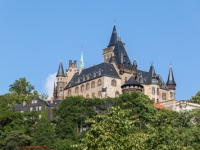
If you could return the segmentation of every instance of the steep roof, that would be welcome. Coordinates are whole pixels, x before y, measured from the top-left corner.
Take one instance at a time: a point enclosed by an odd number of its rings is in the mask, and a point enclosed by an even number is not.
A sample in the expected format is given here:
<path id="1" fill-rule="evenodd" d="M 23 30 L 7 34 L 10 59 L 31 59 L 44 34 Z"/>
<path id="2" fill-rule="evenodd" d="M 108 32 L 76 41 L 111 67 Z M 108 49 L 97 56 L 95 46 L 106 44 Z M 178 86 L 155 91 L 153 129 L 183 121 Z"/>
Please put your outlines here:
<path id="1" fill-rule="evenodd" d="M 110 40 L 108 47 L 113 46 L 116 44 L 117 40 L 117 34 L 115 24 L 113 28 L 113 29 Z"/>
<path id="2" fill-rule="evenodd" d="M 129 81 L 124 82 L 126 83 L 121 86 L 121 87 L 128 86 L 135 85 L 143 87 L 139 82 L 138 83 L 132 75 L 128 80 Z"/>
<path id="3" fill-rule="evenodd" d="M 48 105 L 51 107 L 56 107 L 60 104 L 61 100 L 53 100 L 53 103 L 52 103 L 49 101 L 47 101 Z"/>
<path id="4" fill-rule="evenodd" d="M 154 84 L 159 85 L 160 88 L 165 90 L 169 90 L 167 86 L 160 75 L 158 73 L 157 75 L 154 68 L 151 64 L 149 71 L 149 72 L 144 71 L 140 70 L 137 70 L 137 75 L 138 79 L 141 84 L 149 85 L 150 84 Z M 144 79 L 143 80 L 141 83 L 140 79 Z"/>
<path id="5" fill-rule="evenodd" d="M 176 87 L 176 85 L 173 75 L 172 67 L 170 66 L 168 77 L 168 79 L 166 85 L 175 85 Z"/>
<path id="6" fill-rule="evenodd" d="M 62 62 L 60 62 L 58 70 L 56 77 L 61 76 L 65 76 L 63 67 Z"/>
<path id="7" fill-rule="evenodd" d="M 8 109 L 10 110 L 21 111 L 23 108 L 23 104 L 19 104 L 15 105 L 12 107 Z"/>
<path id="8" fill-rule="evenodd" d="M 117 64 L 118 68 L 122 62 L 123 63 L 125 68 L 133 69 L 132 68 L 132 66 L 130 60 L 126 51 L 124 45 L 121 40 L 120 41 L 119 39 L 115 45 L 114 52 L 113 50 Z"/>
<path id="9" fill-rule="evenodd" d="M 74 74 L 74 75 L 70 81 L 65 88 L 66 89 L 70 88 L 77 85 L 81 84 L 100 77 L 105 76 L 116 78 L 119 78 L 120 80 L 120 77 L 114 67 L 113 64 L 108 63 L 104 62 L 103 63 L 93 66 L 89 68 L 83 69 L 80 74 L 78 72 Z"/>

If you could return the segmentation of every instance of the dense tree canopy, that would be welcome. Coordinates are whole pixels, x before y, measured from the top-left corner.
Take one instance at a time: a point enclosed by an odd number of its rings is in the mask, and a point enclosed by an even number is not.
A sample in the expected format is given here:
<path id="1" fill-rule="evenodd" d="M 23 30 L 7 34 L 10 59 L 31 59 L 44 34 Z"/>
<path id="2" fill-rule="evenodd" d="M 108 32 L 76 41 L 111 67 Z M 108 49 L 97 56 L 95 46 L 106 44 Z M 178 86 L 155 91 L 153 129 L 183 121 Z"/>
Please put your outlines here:
<path id="1" fill-rule="evenodd" d="M 195 96 L 194 96 L 188 101 L 200 104 L 200 91 L 198 91 Z"/>

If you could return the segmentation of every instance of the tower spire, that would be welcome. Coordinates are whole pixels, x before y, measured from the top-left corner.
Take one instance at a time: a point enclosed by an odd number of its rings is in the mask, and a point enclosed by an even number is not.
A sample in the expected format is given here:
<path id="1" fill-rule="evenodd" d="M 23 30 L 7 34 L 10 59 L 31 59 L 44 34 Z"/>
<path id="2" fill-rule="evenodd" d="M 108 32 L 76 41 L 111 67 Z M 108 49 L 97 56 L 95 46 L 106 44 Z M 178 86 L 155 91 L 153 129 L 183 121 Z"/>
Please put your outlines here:
<path id="1" fill-rule="evenodd" d="M 114 20 L 114 25 L 113 29 L 110 40 L 108 47 L 115 45 L 117 41 L 117 33 L 115 25 L 115 21 Z"/>
<path id="2" fill-rule="evenodd" d="M 62 59 L 60 59 L 60 64 L 58 69 L 57 76 L 55 77 L 62 76 L 64 77 L 65 75 L 64 76 L 64 71 L 62 63 Z"/>
<path id="3" fill-rule="evenodd" d="M 172 63 L 170 63 L 170 67 L 169 71 L 168 78 L 166 85 L 171 85 L 176 86 L 176 85 L 173 74 L 172 67 Z"/>
<path id="4" fill-rule="evenodd" d="M 84 69 L 84 65 L 83 52 L 83 46 L 81 49 L 81 54 L 80 65 L 80 69 Z"/>

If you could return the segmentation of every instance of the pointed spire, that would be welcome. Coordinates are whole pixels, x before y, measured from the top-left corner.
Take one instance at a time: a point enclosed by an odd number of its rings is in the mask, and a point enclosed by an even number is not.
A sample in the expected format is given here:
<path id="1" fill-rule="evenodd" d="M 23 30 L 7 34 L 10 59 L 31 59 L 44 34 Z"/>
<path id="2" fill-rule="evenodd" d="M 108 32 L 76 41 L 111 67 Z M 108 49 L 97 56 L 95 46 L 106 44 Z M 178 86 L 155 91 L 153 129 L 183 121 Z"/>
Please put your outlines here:
<path id="1" fill-rule="evenodd" d="M 80 65 L 80 69 L 84 69 L 84 65 L 83 52 L 83 48 L 82 46 L 81 53 Z"/>
<path id="2" fill-rule="evenodd" d="M 155 76 L 156 72 L 155 74 L 155 70 L 153 64 L 152 62 L 149 70 L 149 73 L 151 77 Z"/>
<path id="3" fill-rule="evenodd" d="M 113 31 L 112 32 L 110 40 L 108 47 L 111 46 L 115 45 L 117 41 L 117 33 L 115 25 L 115 22 L 114 24 Z"/>
<path id="4" fill-rule="evenodd" d="M 175 85 L 176 86 L 175 80 L 174 80 L 172 68 L 172 64 L 170 62 L 170 67 L 169 71 L 168 78 L 166 85 Z"/>
<path id="5" fill-rule="evenodd" d="M 135 58 L 134 57 L 133 66 L 137 67 L 137 63 Z"/>
<path id="6" fill-rule="evenodd" d="M 64 77 L 65 76 L 64 73 L 62 62 L 62 59 L 60 59 L 60 63 L 59 68 L 57 74 L 57 76 L 55 77 L 62 76 Z"/>

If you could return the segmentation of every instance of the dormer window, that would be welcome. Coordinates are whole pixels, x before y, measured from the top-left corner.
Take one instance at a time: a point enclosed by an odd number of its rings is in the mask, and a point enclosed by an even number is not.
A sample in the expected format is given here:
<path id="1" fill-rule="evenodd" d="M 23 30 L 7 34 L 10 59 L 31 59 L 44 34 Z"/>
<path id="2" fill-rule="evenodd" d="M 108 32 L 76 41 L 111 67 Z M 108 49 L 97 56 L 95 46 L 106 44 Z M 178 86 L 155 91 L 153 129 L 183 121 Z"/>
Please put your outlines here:
<path id="1" fill-rule="evenodd" d="M 83 76 L 83 81 L 85 81 L 85 76 Z"/>
<path id="2" fill-rule="evenodd" d="M 93 75 L 94 79 L 96 77 L 96 73 L 94 71 Z"/>
<path id="3" fill-rule="evenodd" d="M 101 75 L 101 71 L 99 69 L 99 77 Z"/>
<path id="4" fill-rule="evenodd" d="M 89 75 L 87 75 L 87 80 L 89 80 Z"/>

